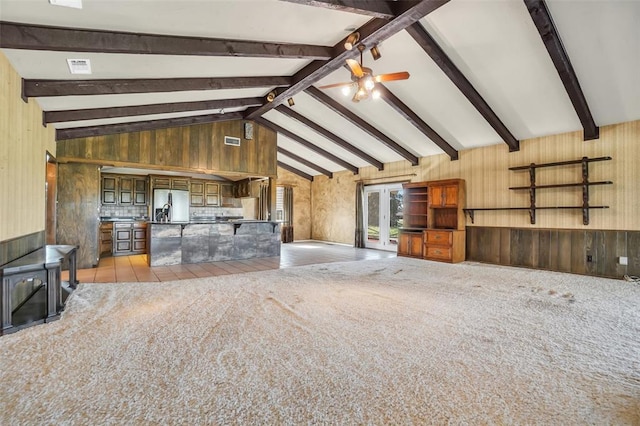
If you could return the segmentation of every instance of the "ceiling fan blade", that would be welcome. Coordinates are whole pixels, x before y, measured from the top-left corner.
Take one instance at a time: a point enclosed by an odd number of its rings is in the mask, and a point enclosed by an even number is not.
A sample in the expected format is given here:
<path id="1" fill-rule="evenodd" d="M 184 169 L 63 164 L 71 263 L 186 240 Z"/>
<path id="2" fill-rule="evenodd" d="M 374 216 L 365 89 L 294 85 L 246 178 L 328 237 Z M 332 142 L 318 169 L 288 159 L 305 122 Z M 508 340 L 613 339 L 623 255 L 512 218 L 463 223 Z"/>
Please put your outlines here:
<path id="1" fill-rule="evenodd" d="M 360 65 L 356 60 L 352 59 L 346 59 L 346 61 L 353 74 L 358 78 L 364 77 L 364 73 L 361 66 Z"/>
<path id="2" fill-rule="evenodd" d="M 410 74 L 409 73 L 405 71 L 406 72 L 400 72 L 384 74 L 378 75 L 373 78 L 377 82 L 383 82 L 399 80 L 405 80 L 409 78 Z"/>
<path id="3" fill-rule="evenodd" d="M 317 88 L 320 89 L 325 89 L 339 87 L 343 87 L 350 86 L 355 83 L 351 82 L 346 82 L 344 83 L 337 83 L 321 86 Z"/>

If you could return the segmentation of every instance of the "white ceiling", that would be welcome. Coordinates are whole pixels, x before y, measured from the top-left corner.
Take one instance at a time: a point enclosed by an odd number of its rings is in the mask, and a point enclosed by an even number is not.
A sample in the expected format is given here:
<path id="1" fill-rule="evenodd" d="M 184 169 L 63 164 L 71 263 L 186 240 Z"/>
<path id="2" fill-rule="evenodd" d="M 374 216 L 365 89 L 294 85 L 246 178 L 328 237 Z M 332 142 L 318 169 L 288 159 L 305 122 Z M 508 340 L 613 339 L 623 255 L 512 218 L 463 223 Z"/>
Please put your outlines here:
<path id="1" fill-rule="evenodd" d="M 580 130 L 582 126 L 523 0 L 452 0 L 419 21 L 518 140 L 547 135 Z M 0 0 L 0 21 L 115 31 L 334 46 L 371 17 L 333 9 L 301 5 L 279 0 L 154 1 L 108 0 L 83 0 L 82 10 L 49 5 L 48 0 Z M 548 0 L 547 4 L 595 120 L 599 126 L 640 119 L 640 1 Z M 115 54 L 2 49 L 18 73 L 25 79 L 106 79 L 261 76 L 291 76 L 312 61 L 305 59 Z M 376 74 L 408 70 L 409 80 L 384 83 L 388 89 L 457 150 L 504 143 L 485 119 L 405 30 L 379 43 L 382 58 L 374 62 L 366 51 L 363 63 Z M 91 96 L 42 97 L 36 99 L 44 111 L 64 110 L 265 96 L 273 87 Z M 354 104 L 337 89 L 325 89 L 324 93 L 355 113 L 411 153 L 420 157 L 443 153 L 439 147 L 381 99 Z M 400 161 L 403 157 L 303 91 L 294 96 L 294 110 L 384 163 Z M 271 109 L 263 117 L 359 168 L 370 164 L 290 117 Z M 60 129 L 219 113 L 215 110 L 196 111 L 48 124 Z M 279 133 L 278 146 L 330 171 L 343 171 L 343 167 Z M 93 72 L 90 76 L 69 74 L 66 58 L 90 58 Z M 341 68 L 313 84 L 317 86 L 351 80 L 347 68 Z M 313 176 L 321 173 L 279 153 L 278 160 Z M 242 111 L 245 107 L 225 109 L 225 112 Z"/>

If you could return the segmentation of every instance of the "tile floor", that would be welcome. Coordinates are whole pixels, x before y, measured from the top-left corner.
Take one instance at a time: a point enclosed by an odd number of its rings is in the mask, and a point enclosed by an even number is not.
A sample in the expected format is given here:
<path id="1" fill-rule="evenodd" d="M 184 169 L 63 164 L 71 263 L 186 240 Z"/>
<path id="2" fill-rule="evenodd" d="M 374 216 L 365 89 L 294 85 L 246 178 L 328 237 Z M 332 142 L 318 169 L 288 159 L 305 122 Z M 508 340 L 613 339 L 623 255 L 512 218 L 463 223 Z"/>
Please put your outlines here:
<path id="1" fill-rule="evenodd" d="M 391 257 L 395 257 L 397 253 L 367 249 L 358 249 L 342 245 L 313 241 L 302 241 L 281 245 L 281 256 L 237 261 L 224 261 L 208 263 L 167 266 L 149 267 L 147 263 L 146 255 L 140 255 L 113 257 L 107 257 L 100 260 L 98 267 L 89 269 L 81 269 L 77 271 L 78 280 L 82 283 L 147 282 L 167 281 L 276 269 L 305 265 L 371 259 L 379 259 Z"/>

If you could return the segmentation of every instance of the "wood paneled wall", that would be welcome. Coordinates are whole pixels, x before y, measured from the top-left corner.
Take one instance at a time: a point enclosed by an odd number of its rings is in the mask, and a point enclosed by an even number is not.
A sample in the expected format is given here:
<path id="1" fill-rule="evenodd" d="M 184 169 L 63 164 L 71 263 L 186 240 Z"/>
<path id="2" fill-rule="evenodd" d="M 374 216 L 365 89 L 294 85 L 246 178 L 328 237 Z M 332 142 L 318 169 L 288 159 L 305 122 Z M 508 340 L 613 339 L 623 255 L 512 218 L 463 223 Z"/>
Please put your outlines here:
<path id="1" fill-rule="evenodd" d="M 305 240 L 311 238 L 311 221 L 308 219 L 312 216 L 311 193 L 311 182 L 288 171 L 278 167 L 278 177 L 276 183 L 278 185 L 291 186 L 293 189 L 293 216 L 294 240 Z"/>
<path id="2" fill-rule="evenodd" d="M 482 227 L 467 227 L 467 260 L 477 261 L 502 265 L 526 267 L 581 274 L 619 278 L 625 275 L 640 275 L 640 231 L 547 229 Z M 627 257 L 628 265 L 619 265 L 620 256 Z"/>
<path id="3" fill-rule="evenodd" d="M 129 167 L 221 174 L 250 174 L 255 176 L 276 177 L 276 133 L 254 123 L 254 139 L 248 140 L 243 138 L 243 121 L 230 121 L 165 129 L 58 141 L 58 162 L 84 162 Z M 224 145 L 224 135 L 241 138 L 241 146 Z"/>
<path id="4" fill-rule="evenodd" d="M 583 225 L 580 210 L 541 210 L 537 212 L 537 223 L 531 226 L 527 211 L 476 212 L 474 225 L 466 218 L 466 227 L 486 227 L 640 231 L 640 168 L 636 163 L 640 157 L 640 121 L 600 127 L 600 139 L 586 142 L 582 138 L 582 131 L 521 141 L 520 152 L 509 153 L 505 144 L 461 151 L 459 160 L 452 162 L 446 154 L 421 158 L 419 166 L 412 166 L 408 161 L 386 164 L 383 172 L 371 167 L 361 168 L 358 176 L 348 172 L 334 173 L 334 179 L 316 175 L 312 184 L 312 238 L 329 241 L 354 244 L 354 202 L 355 182 L 360 179 L 372 184 L 397 181 L 423 181 L 462 177 L 466 181 L 467 207 L 504 207 L 529 206 L 529 191 L 512 191 L 509 187 L 529 184 L 529 173 L 509 171 L 509 167 L 529 164 L 579 159 L 584 156 L 591 157 L 611 156 L 613 160 L 590 164 L 590 180 L 612 180 L 613 185 L 591 187 L 591 204 L 609 205 L 609 209 L 591 211 L 590 225 Z M 539 190 L 537 205 L 581 205 L 580 187 Z M 581 182 L 580 165 L 556 168 L 538 169 L 537 180 L 539 184 Z"/>
<path id="5" fill-rule="evenodd" d="M 25 103 L 21 97 L 21 79 L 2 52 L 0 52 L 0 242 L 19 238 L 41 233 L 45 227 L 45 190 L 46 156 L 47 151 L 55 155 L 56 150 L 54 129 L 42 127 L 42 112 L 35 100 Z M 32 251 L 30 243 L 22 246 L 26 250 Z M 26 253 L 12 252 L 12 256 L 18 257 Z"/>

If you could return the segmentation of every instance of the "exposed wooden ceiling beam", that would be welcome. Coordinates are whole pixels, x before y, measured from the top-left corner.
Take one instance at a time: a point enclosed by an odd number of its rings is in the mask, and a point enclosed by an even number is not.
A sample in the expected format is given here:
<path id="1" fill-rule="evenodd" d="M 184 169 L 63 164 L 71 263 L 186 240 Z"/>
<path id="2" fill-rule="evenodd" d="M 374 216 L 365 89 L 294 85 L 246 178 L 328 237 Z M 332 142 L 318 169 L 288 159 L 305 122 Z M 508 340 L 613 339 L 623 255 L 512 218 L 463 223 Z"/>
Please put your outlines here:
<path id="1" fill-rule="evenodd" d="M 214 114 L 199 116 L 184 117 L 137 122 L 70 128 L 56 130 L 56 140 L 64 140 L 104 135 L 135 132 L 185 126 L 225 121 L 238 120 L 242 120 L 242 113 L 238 112 L 224 114 Z"/>
<path id="2" fill-rule="evenodd" d="M 111 118 L 181 112 L 210 110 L 261 105 L 263 102 L 263 97 L 254 97 L 250 98 L 245 98 L 183 102 L 129 106 L 70 110 L 46 111 L 43 114 L 43 120 L 44 124 L 51 123 Z"/>
<path id="3" fill-rule="evenodd" d="M 591 140 L 599 138 L 599 129 L 594 120 L 590 111 L 589 107 L 574 70 L 569 57 L 563 46 L 561 39 L 554 25 L 553 20 L 544 0 L 523 0 L 548 52 L 552 60 L 576 112 L 583 127 L 584 140 Z"/>
<path id="4" fill-rule="evenodd" d="M 315 164 L 310 161 L 291 152 L 281 147 L 277 147 L 277 151 L 283 155 L 287 156 L 287 157 L 300 163 L 325 175 L 330 178 L 333 178 L 333 173 Z"/>
<path id="5" fill-rule="evenodd" d="M 373 166 L 381 170 L 384 168 L 384 163 L 380 161 L 372 156 L 359 149 L 330 131 L 321 126 L 288 107 L 280 105 L 275 108 L 275 110 L 285 115 L 298 121 L 342 148 L 347 151 L 357 156 Z"/>
<path id="6" fill-rule="evenodd" d="M 437 145 L 441 149 L 450 156 L 451 160 L 458 160 L 458 151 L 447 142 L 434 130 L 427 124 L 405 104 L 383 85 L 379 83 L 377 86 L 382 98 L 397 112 L 401 115 Z"/>
<path id="7" fill-rule="evenodd" d="M 371 16 L 377 18 L 389 20 L 395 17 L 395 14 L 391 4 L 393 2 L 374 0 L 284 0 L 284 1 L 297 4 L 324 8 L 363 15 Z"/>
<path id="8" fill-rule="evenodd" d="M 17 49 L 82 52 L 173 55 L 255 57 L 278 58 L 297 58 L 326 60 L 331 57 L 331 47 L 297 44 L 269 43 L 258 41 L 235 40 L 119 32 L 102 31 L 23 24 L 10 22 L 0 22 L 0 47 L 5 48 Z"/>
<path id="9" fill-rule="evenodd" d="M 255 120 L 258 124 L 262 125 L 295 141 L 310 150 L 345 168 L 355 174 L 359 173 L 358 167 L 335 155 L 319 147 L 305 139 L 286 129 L 264 118 L 260 117 Z"/>
<path id="10" fill-rule="evenodd" d="M 45 80 L 23 79 L 23 98 L 54 96 L 119 94 L 205 90 L 214 90 L 248 88 L 282 86 L 288 86 L 291 82 L 291 77 L 279 77 L 231 77 L 209 78 L 175 78 L 153 79 L 114 79 L 92 80 Z"/>
<path id="11" fill-rule="evenodd" d="M 282 168 L 301 177 L 310 181 L 313 181 L 313 176 L 310 175 L 299 170 L 280 161 L 277 161 L 277 166 Z"/>
<path id="12" fill-rule="evenodd" d="M 320 90 L 311 85 L 305 92 L 359 128 L 382 143 L 408 161 L 414 166 L 419 164 L 418 157 L 410 152 L 364 120 L 360 117 Z"/>
<path id="13" fill-rule="evenodd" d="M 313 61 L 294 75 L 292 85 L 275 97 L 274 101 L 249 111 L 246 115 L 246 119 L 255 119 L 279 105 L 288 98 L 293 96 L 343 66 L 346 59 L 358 56 L 357 48 L 349 51 L 343 48 L 346 37 L 333 47 L 334 53 L 332 59 L 325 61 Z M 418 21 L 441 6 L 445 4 L 450 0 L 422 0 L 411 7 L 390 21 L 379 19 L 373 19 L 357 30 L 360 34 L 360 42 L 368 46 L 372 46 L 379 43 Z"/>
<path id="14" fill-rule="evenodd" d="M 510 152 L 519 151 L 519 142 L 507 128 L 469 81 L 420 23 L 416 23 L 411 26 L 406 28 L 406 30 L 418 44 L 433 60 L 447 76 L 458 88 L 485 119 L 509 147 Z"/>

